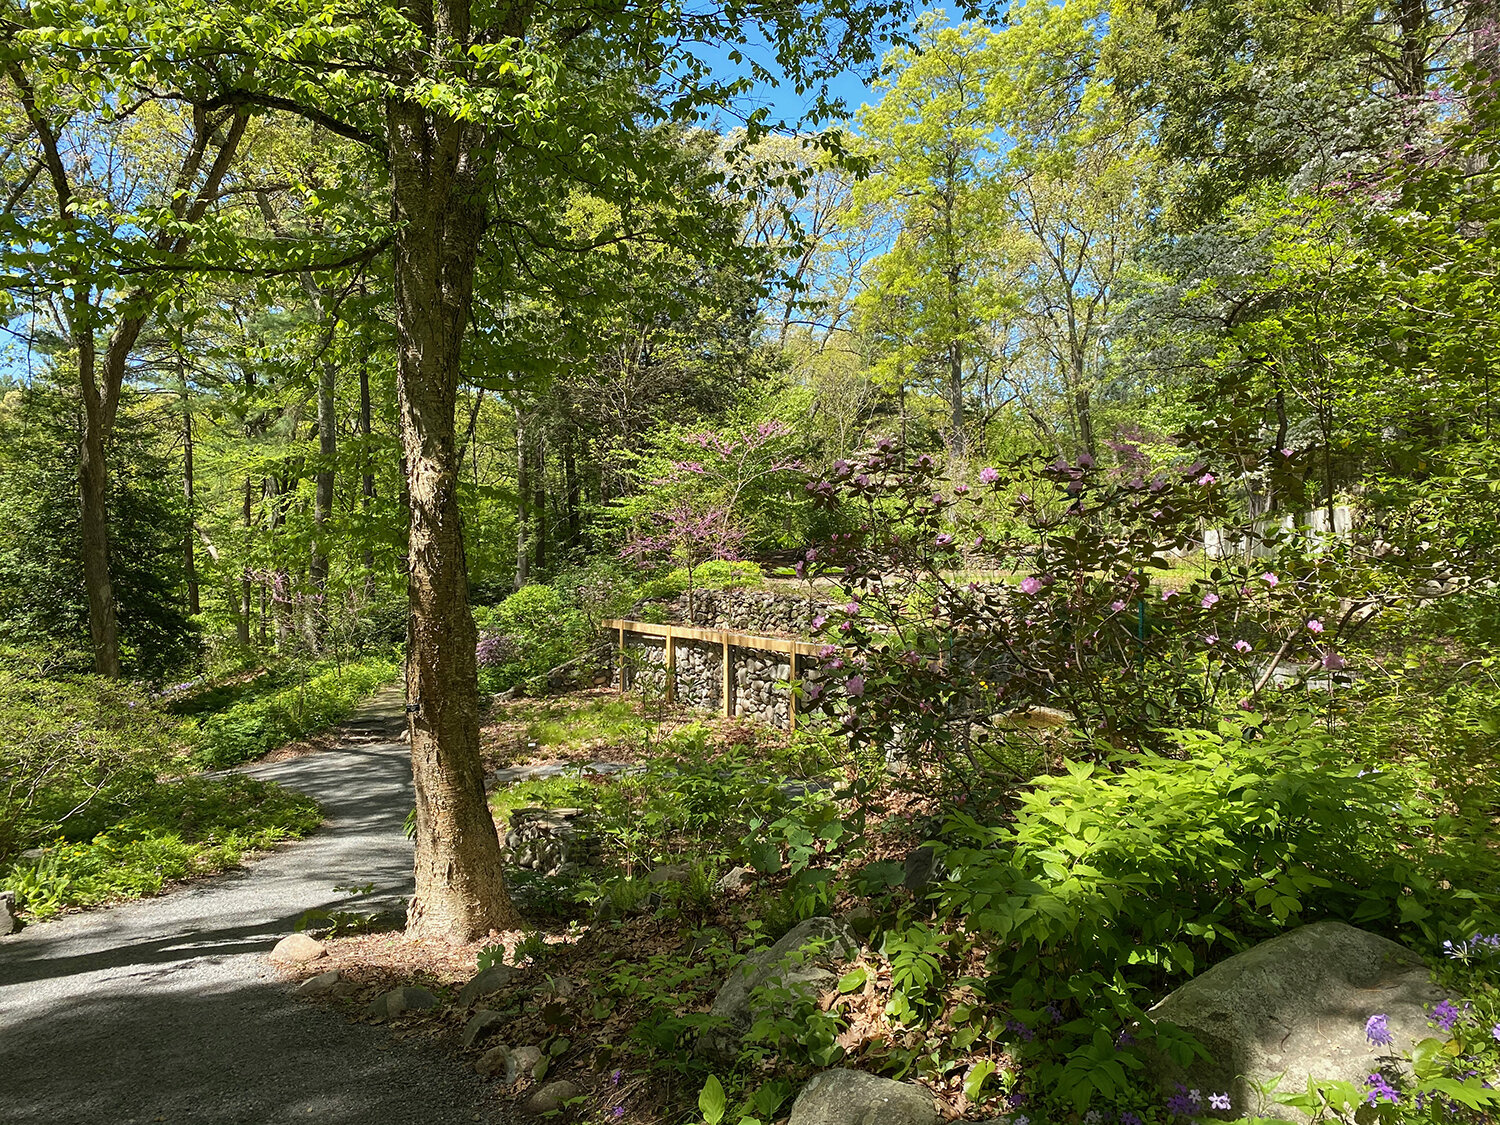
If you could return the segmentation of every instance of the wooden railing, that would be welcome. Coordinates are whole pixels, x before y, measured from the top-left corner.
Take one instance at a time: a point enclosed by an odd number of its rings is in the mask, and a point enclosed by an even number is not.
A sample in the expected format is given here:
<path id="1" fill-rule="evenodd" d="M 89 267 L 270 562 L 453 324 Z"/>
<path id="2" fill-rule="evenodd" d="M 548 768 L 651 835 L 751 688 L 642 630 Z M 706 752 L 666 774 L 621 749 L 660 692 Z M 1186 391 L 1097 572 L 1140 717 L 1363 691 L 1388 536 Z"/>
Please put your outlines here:
<path id="1" fill-rule="evenodd" d="M 795 681 L 799 676 L 798 656 L 821 654 L 824 644 L 783 637 L 761 636 L 675 624 L 661 624 L 619 619 L 606 619 L 602 626 L 618 632 L 619 658 L 619 686 L 623 693 L 627 688 L 626 635 L 631 634 L 663 638 L 666 664 L 665 689 L 667 701 L 674 701 L 676 684 L 676 642 L 680 640 L 719 645 L 721 649 L 722 715 L 732 717 L 734 692 L 731 663 L 731 648 L 788 654 L 791 680 Z M 790 729 L 795 729 L 797 720 L 796 692 L 788 692 L 788 717 Z"/>

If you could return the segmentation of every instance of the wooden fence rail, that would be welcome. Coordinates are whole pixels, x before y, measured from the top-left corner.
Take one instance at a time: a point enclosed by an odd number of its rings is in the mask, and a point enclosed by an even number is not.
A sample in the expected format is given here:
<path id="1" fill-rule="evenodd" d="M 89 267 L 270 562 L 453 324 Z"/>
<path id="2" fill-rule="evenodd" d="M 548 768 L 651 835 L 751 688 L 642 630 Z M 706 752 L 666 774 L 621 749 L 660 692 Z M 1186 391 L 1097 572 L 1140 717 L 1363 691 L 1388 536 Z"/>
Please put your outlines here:
<path id="1" fill-rule="evenodd" d="M 676 677 L 676 642 L 685 641 L 719 645 L 721 649 L 722 713 L 725 717 L 733 717 L 734 681 L 732 675 L 732 648 L 788 654 L 791 680 L 795 681 L 799 675 L 798 656 L 821 654 L 825 645 L 791 638 L 762 636 L 676 624 L 660 624 L 620 619 L 606 619 L 602 625 L 618 633 L 619 657 L 619 684 L 622 694 L 627 688 L 626 636 L 630 634 L 663 638 L 666 664 L 665 689 L 667 701 L 675 701 Z M 788 719 L 790 728 L 795 730 L 797 719 L 796 692 L 788 695 Z"/>

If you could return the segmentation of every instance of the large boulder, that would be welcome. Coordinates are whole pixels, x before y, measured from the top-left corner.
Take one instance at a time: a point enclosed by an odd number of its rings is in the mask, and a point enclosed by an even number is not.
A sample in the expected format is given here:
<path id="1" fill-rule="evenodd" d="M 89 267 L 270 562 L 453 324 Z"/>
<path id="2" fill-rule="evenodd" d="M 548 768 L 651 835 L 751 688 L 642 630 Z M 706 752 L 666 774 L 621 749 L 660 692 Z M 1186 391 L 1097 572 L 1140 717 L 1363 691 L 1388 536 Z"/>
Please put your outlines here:
<path id="1" fill-rule="evenodd" d="M 1363 1084 L 1366 1077 L 1435 1031 L 1428 1025 L 1431 1008 L 1445 997 L 1418 955 L 1397 943 L 1340 922 L 1326 921 L 1300 927 L 1221 962 L 1167 996 L 1150 1011 L 1155 1019 L 1187 1030 L 1209 1054 L 1184 1069 L 1153 1048 L 1142 1052 L 1164 1092 L 1181 1085 L 1207 1093 L 1229 1092 L 1235 1114 L 1273 1109 L 1256 1105 L 1253 1087 L 1280 1076 L 1280 1091 L 1304 1091 L 1309 1077 Z M 1393 1043 L 1376 1047 L 1366 1037 L 1367 1022 L 1383 1014 Z M 1299 1119 L 1297 1113 L 1279 1105 L 1271 1115 Z"/>
<path id="2" fill-rule="evenodd" d="M 793 1105 L 789 1125 L 938 1125 L 939 1115 L 933 1096 L 921 1087 L 875 1076 L 858 1070 L 838 1069 L 817 1074 L 805 1084 Z"/>
<path id="3" fill-rule="evenodd" d="M 746 1035 L 758 1016 L 801 1000 L 815 999 L 819 993 L 836 987 L 838 977 L 832 970 L 837 964 L 858 955 L 858 942 L 848 928 L 829 917 L 816 917 L 800 923 L 768 949 L 749 955 L 719 989 L 710 1011 L 718 1022 L 699 1040 L 699 1052 L 724 1061 L 736 1056 Z"/>

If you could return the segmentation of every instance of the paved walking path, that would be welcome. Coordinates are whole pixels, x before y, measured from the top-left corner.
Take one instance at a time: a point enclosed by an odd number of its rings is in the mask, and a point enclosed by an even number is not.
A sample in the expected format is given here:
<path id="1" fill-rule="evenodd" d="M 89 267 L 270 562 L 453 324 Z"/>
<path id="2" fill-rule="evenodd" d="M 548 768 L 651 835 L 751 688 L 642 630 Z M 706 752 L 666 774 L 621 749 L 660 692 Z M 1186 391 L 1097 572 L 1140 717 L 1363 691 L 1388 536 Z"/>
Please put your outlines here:
<path id="1" fill-rule="evenodd" d="M 163 896 L 33 926 L 0 941 L 0 1124 L 123 1125 L 161 1121 L 178 1125 L 273 1125 L 300 1120 L 325 1125 L 444 1125 L 505 1120 L 475 1075 L 436 1049 L 392 1044 L 389 1033 L 295 999 L 271 972 L 263 956 L 306 910 L 346 900 L 333 887 L 374 883 L 377 893 L 409 894 L 413 851 L 401 828 L 412 801 L 407 747 L 393 739 L 402 719 L 400 691 L 390 688 L 365 707 L 337 748 L 249 771 L 310 794 L 323 803 L 329 822 L 316 833 L 244 869 Z"/>

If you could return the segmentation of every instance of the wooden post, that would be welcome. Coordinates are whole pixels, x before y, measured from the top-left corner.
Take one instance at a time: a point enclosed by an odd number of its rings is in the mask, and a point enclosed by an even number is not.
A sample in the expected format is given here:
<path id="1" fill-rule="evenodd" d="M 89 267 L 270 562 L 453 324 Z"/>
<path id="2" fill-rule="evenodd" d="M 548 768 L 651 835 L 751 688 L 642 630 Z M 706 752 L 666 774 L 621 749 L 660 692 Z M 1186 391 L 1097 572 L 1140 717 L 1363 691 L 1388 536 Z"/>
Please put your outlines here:
<path id="1" fill-rule="evenodd" d="M 794 733 L 797 725 L 797 707 L 796 682 L 798 675 L 798 651 L 794 646 L 790 653 L 790 675 L 791 685 L 789 689 L 788 711 L 789 729 Z"/>
<path id="2" fill-rule="evenodd" d="M 722 642 L 722 680 L 723 714 L 727 718 L 732 716 L 734 692 L 731 677 L 731 667 L 730 644 L 726 637 Z"/>
<path id="3" fill-rule="evenodd" d="M 619 626 L 619 688 L 622 695 L 627 691 L 626 677 L 626 628 L 622 622 Z"/>
<path id="4" fill-rule="evenodd" d="M 675 643 L 672 630 L 669 625 L 664 637 L 665 649 L 665 685 L 664 689 L 665 699 L 669 704 L 675 702 L 675 688 L 676 664 Z"/>

